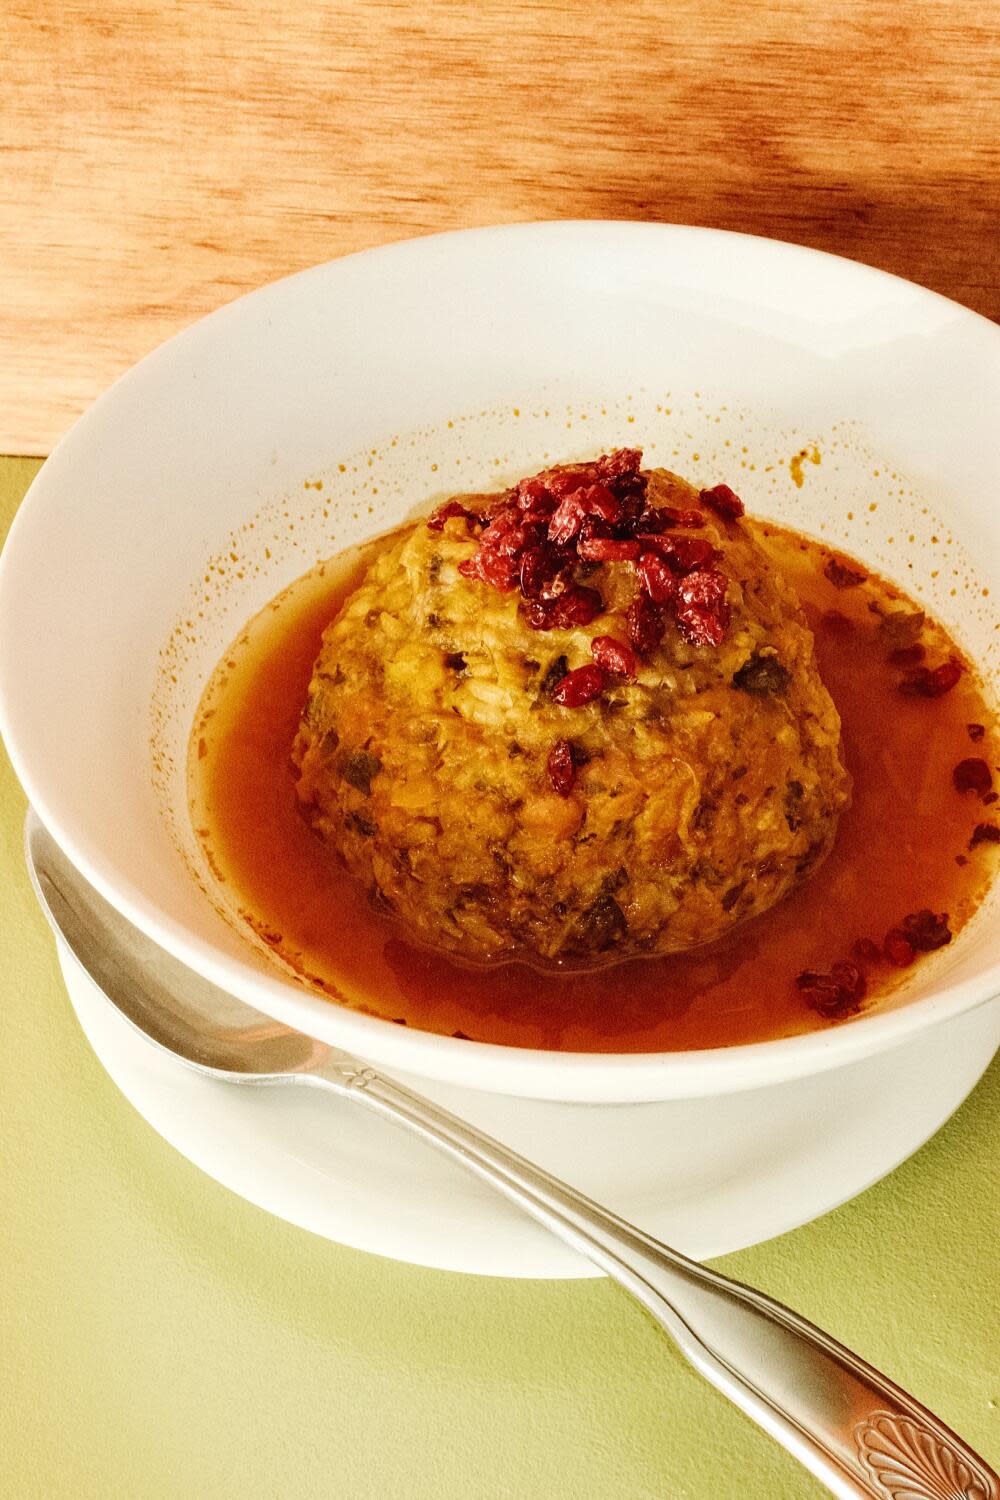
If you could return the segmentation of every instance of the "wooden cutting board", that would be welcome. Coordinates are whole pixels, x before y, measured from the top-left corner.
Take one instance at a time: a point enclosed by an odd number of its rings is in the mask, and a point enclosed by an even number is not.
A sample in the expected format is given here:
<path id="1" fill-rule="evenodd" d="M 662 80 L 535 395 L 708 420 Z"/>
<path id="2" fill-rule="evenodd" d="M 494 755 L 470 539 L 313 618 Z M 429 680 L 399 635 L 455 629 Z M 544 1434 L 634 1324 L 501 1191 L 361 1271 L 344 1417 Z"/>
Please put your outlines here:
<path id="1" fill-rule="evenodd" d="M 546 0 L 424 0 L 285 0 L 111 0 L 99 7 L 76 0 L 8 0 L 0 21 L 0 452 L 45 453 L 89 402 L 134 360 L 202 313 L 259 283 L 350 250 L 443 228 L 554 217 L 641 218 L 739 228 L 837 251 L 914 278 L 993 317 L 1000 316 L 1000 10 L 979 0 L 777 0 Z"/>

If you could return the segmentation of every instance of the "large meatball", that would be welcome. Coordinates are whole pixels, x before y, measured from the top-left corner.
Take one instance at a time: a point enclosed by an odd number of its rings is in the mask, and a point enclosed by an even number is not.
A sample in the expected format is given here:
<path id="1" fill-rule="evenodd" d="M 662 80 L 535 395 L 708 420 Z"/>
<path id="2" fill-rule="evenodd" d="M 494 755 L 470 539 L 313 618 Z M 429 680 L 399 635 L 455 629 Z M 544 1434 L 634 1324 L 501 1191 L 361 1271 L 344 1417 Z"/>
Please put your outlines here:
<path id="1" fill-rule="evenodd" d="M 708 942 L 776 903 L 827 855 L 851 789 L 841 758 L 839 716 L 818 675 L 811 636 L 792 593 L 760 547 L 731 490 L 698 492 L 665 470 L 638 473 L 638 454 L 627 450 L 589 465 L 551 470 L 500 495 L 464 497 L 397 536 L 380 555 L 324 634 L 294 750 L 299 797 L 308 819 L 383 910 L 394 913 L 416 939 L 473 959 L 585 960 L 677 951 Z"/>

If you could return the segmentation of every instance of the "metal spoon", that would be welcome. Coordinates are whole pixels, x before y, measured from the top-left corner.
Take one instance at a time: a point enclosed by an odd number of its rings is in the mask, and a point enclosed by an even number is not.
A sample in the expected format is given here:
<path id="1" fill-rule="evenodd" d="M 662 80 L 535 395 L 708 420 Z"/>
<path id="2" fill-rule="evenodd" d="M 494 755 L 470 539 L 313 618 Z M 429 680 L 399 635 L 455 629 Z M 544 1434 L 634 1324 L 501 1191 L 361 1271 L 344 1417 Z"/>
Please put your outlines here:
<path id="1" fill-rule="evenodd" d="M 787 1308 L 760 1293 L 698 1265 L 619 1218 L 471 1126 L 349 1056 L 264 1017 L 198 976 L 142 935 L 90 887 L 30 810 L 25 828 L 26 858 L 36 893 L 53 929 L 119 1012 L 153 1043 L 207 1076 L 240 1084 L 317 1086 L 355 1100 L 423 1138 L 489 1184 L 615 1279 L 646 1308 L 696 1369 L 795 1456 L 835 1495 L 850 1500 L 1000 1500 L 1000 1477 L 930 1412 L 853 1353 Z"/>

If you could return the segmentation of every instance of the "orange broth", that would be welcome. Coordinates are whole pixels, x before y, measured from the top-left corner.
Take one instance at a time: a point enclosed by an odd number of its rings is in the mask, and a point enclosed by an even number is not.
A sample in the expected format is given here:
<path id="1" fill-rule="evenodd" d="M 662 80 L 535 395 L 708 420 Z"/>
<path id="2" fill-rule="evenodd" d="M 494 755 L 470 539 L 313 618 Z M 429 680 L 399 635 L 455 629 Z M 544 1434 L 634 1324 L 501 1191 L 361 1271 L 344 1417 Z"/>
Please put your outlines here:
<path id="1" fill-rule="evenodd" d="M 524 964 L 466 965 L 414 944 L 391 919 L 372 910 L 361 890 L 300 816 L 289 755 L 323 630 L 357 582 L 376 544 L 312 569 L 261 612 L 226 653 L 201 702 L 191 742 L 191 788 L 194 825 L 215 875 L 234 893 L 242 918 L 300 977 L 341 1003 L 423 1030 L 515 1046 L 598 1052 L 639 1052 L 718 1047 L 797 1034 L 828 1025 L 804 1001 L 793 980 L 804 969 L 827 970 L 863 937 L 878 941 L 908 913 L 925 908 L 948 913 L 952 933 L 968 920 L 989 886 L 997 845 L 968 846 L 976 824 L 998 822 L 993 805 L 953 786 L 953 767 L 966 756 L 984 757 L 995 772 L 999 756 L 991 715 L 972 669 L 940 699 L 907 698 L 897 690 L 902 671 L 888 662 L 872 599 L 892 609 L 917 608 L 900 590 L 870 575 L 865 588 L 836 588 L 823 573 L 832 551 L 795 533 L 756 522 L 754 530 L 797 591 L 815 635 L 820 673 L 841 714 L 845 757 L 854 779 L 854 803 L 842 818 L 834 851 L 816 873 L 779 905 L 714 943 L 681 955 L 636 960 L 588 971 L 542 972 Z M 866 1009 L 900 984 L 901 971 L 883 963 L 869 972 Z M 973 741 L 968 725 L 985 725 L 985 735 Z"/>

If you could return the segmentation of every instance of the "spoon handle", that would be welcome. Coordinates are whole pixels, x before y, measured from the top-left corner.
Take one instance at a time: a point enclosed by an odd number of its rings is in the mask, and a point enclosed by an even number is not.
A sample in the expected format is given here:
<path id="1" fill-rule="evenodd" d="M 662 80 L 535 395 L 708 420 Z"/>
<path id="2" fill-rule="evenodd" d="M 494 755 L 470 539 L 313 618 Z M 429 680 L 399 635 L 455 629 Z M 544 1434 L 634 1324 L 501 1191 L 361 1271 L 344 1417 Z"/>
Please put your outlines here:
<path id="1" fill-rule="evenodd" d="M 436 1105 L 362 1065 L 333 1055 L 321 1068 L 300 1078 L 352 1097 L 434 1145 L 491 1186 L 614 1278 L 647 1309 L 694 1367 L 792 1454 L 835 1495 L 850 1500 L 1000 1500 L 1000 1480 L 991 1468 L 925 1408 L 857 1356 L 780 1303 L 685 1258 Z"/>

